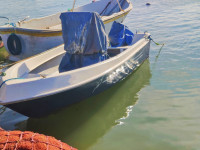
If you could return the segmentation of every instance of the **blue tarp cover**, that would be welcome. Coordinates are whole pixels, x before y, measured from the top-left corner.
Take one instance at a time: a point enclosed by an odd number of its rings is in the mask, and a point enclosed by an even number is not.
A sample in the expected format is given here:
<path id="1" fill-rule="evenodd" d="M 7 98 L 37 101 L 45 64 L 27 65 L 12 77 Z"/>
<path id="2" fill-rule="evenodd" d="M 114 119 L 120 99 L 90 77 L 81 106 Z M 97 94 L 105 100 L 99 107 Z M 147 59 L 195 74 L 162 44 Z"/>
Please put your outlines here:
<path id="1" fill-rule="evenodd" d="M 112 25 L 111 29 L 108 36 L 110 41 L 111 46 L 113 47 L 124 46 L 128 45 L 132 45 L 134 35 L 128 28 L 128 27 L 120 23 L 118 23 L 114 21 Z"/>
<path id="2" fill-rule="evenodd" d="M 64 43 L 64 49 L 66 50 L 66 54 L 63 58 L 59 67 L 59 71 L 61 72 L 75 69 L 93 64 L 98 62 L 101 60 L 101 56 L 106 54 L 107 48 L 107 37 L 105 32 L 105 28 L 103 22 L 100 17 L 97 13 L 89 12 L 68 12 L 60 14 L 60 18 L 62 23 L 62 32 Z"/>
<path id="3" fill-rule="evenodd" d="M 106 37 L 105 28 L 103 22 L 100 18 L 100 17 L 97 13 L 87 12 L 65 12 L 67 13 L 62 13 L 60 17 L 62 24 L 62 28 L 63 38 L 65 46 L 64 47 L 67 52 L 73 54 L 91 54 L 98 53 L 102 51 L 107 49 L 107 41 Z"/>

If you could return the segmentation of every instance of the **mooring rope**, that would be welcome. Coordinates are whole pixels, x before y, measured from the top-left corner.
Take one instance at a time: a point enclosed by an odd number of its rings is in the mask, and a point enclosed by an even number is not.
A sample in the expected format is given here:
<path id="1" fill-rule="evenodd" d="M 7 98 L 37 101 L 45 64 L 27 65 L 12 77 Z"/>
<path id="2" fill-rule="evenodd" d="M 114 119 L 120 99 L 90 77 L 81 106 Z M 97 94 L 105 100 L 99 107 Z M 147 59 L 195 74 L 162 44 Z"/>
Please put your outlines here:
<path id="1" fill-rule="evenodd" d="M 10 22 L 10 21 L 8 17 L 0 16 L 0 18 L 7 19 L 8 21 L 9 24 Z"/>
<path id="2" fill-rule="evenodd" d="M 154 41 L 151 35 L 148 37 L 148 38 L 157 45 L 159 45 L 157 46 L 161 45 L 161 49 L 160 47 L 158 54 L 157 53 L 156 58 L 158 58 L 161 52 L 161 51 L 165 44 L 164 43 L 160 44 L 160 43 Z"/>
<path id="3" fill-rule="evenodd" d="M 151 36 L 151 34 L 148 38 L 152 41 L 157 45 L 159 45 L 157 46 L 161 45 L 161 49 L 160 47 L 158 54 L 157 53 L 156 58 L 158 58 L 164 45 L 166 44 L 163 43 L 161 44 L 157 42 L 155 42 Z"/>
<path id="4" fill-rule="evenodd" d="M 152 41 L 157 45 L 162 45 L 162 47 L 166 44 L 162 43 L 164 44 L 159 44 L 159 43 L 154 41 L 151 35 L 148 37 L 151 41 Z"/>
<path id="5" fill-rule="evenodd" d="M 14 23 L 10 23 L 10 19 L 8 17 L 0 16 L 0 18 L 7 19 L 8 21 L 8 22 L 4 24 L 6 25 L 10 25 L 14 27 L 16 27 L 16 24 Z"/>
<path id="6" fill-rule="evenodd" d="M 161 51 L 165 44 L 163 43 L 161 44 L 157 42 L 155 42 L 151 36 L 151 35 L 148 37 L 149 39 L 150 40 L 155 43 L 155 44 L 159 46 L 160 44 L 161 46 L 159 50 L 157 55 L 156 55 L 153 67 L 153 71 L 155 68 L 155 66 L 159 56 L 160 56 Z"/>

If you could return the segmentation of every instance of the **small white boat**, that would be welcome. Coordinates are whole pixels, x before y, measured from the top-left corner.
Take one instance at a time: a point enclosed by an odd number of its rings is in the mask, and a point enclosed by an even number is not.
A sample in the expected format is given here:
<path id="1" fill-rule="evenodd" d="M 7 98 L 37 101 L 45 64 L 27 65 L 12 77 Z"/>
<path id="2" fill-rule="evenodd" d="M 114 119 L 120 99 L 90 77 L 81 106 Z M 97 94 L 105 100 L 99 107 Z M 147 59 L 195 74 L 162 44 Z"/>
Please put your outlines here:
<path id="1" fill-rule="evenodd" d="M 139 66 L 149 57 L 150 41 L 148 38 L 149 34 L 135 34 L 134 39 L 135 43 L 131 46 L 127 46 L 115 48 L 108 48 L 108 55 L 113 56 L 107 60 L 93 65 L 62 73 L 59 73 L 58 69 L 61 59 L 66 52 L 63 45 L 57 47 L 19 63 L 13 66 L 6 71 L 6 76 L 2 77 L 0 91 L 0 104 L 8 107 L 18 112 L 27 116 L 34 117 L 42 116 L 62 107 L 69 105 L 96 94 L 106 89 L 112 85 L 122 80 L 132 72 Z"/>
<path id="2" fill-rule="evenodd" d="M 33 19 L 26 21 L 20 21 L 16 23 L 14 27 L 10 24 L 0 27 L 0 35 L 2 38 L 6 48 L 10 55 L 10 60 L 17 61 L 29 57 L 42 52 L 46 50 L 50 49 L 63 43 L 61 25 L 60 19 L 59 17 L 61 13 L 57 13 L 52 15 L 41 18 Z M 91 3 L 74 9 L 73 12 L 96 12 L 100 14 L 105 25 L 106 32 L 109 33 L 113 21 L 122 22 L 125 18 L 132 8 L 132 3 L 128 0 L 102 0 L 96 1 Z"/>
<path id="3" fill-rule="evenodd" d="M 113 23 L 111 31 L 109 34 L 109 39 L 112 46 L 121 40 L 119 47 L 111 47 L 107 48 L 107 34 L 106 36 L 104 25 L 97 13 L 81 13 L 62 13 L 61 15 L 64 44 L 20 62 L 6 70 L 6 76 L 3 76 L 0 81 L 0 105 L 4 105 L 20 113 L 30 117 L 39 117 L 51 113 L 59 108 L 64 107 L 82 100 L 93 95 L 95 95 L 105 90 L 126 77 L 138 67 L 149 57 L 150 41 L 150 34 L 148 33 L 134 34 L 125 26 L 115 22 Z M 68 21 L 74 25 L 72 26 L 68 26 Z M 116 35 L 120 35 L 120 38 L 115 39 Z M 75 34 L 65 34 L 70 32 Z M 77 23 L 78 19 L 81 23 Z"/>

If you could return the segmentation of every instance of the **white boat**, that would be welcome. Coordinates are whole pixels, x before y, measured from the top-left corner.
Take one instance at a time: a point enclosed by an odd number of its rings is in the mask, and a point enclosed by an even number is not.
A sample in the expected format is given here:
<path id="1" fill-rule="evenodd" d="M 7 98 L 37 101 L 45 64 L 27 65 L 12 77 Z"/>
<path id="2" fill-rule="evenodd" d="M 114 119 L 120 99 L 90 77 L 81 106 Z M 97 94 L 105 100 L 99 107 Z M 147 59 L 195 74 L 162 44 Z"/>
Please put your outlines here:
<path id="1" fill-rule="evenodd" d="M 104 24 L 97 13 L 83 12 L 75 12 L 71 13 L 61 13 L 63 37 L 64 44 L 52 49 L 36 55 L 28 59 L 22 61 L 7 69 L 4 75 L 0 81 L 0 105 L 4 105 L 24 115 L 32 117 L 39 117 L 51 113 L 59 108 L 67 106 L 99 93 L 125 78 L 145 61 L 149 57 L 150 41 L 150 34 L 148 33 L 134 34 L 125 26 L 119 23 L 114 22 L 112 26 L 111 31 L 108 36 L 110 44 L 118 47 L 108 47 L 107 44 L 108 39 L 105 30 Z M 69 21 L 72 26 L 68 25 Z M 80 22 L 76 23 L 78 19 Z"/>
<path id="2" fill-rule="evenodd" d="M 135 43 L 131 46 L 127 46 L 115 48 L 108 48 L 108 54 L 113 57 L 102 62 L 89 66 L 62 73 L 59 73 L 58 69 L 61 59 L 66 52 L 64 49 L 64 45 L 59 46 L 50 50 L 37 55 L 31 58 L 21 62 L 13 66 L 6 71 L 6 76 L 2 77 L 0 89 L 0 104 L 8 107 L 26 116 L 35 117 L 41 116 L 52 112 L 60 108 L 77 102 L 102 91 L 125 78 L 146 60 L 149 56 L 150 42 L 148 33 L 143 34 L 135 34 L 134 39 Z"/>
<path id="3" fill-rule="evenodd" d="M 2 37 L 5 47 L 10 55 L 10 59 L 16 61 L 29 57 L 42 52 L 46 50 L 50 49 L 63 43 L 61 25 L 60 19 L 59 17 L 61 13 L 57 13 L 52 15 L 41 18 L 33 19 L 26 21 L 25 20 L 17 22 L 14 27 L 10 24 L 0 27 L 0 36 Z M 102 0 L 96 1 L 91 3 L 74 9 L 73 12 L 85 12 L 83 11 L 92 12 L 96 12 L 100 14 L 105 25 L 106 32 L 109 33 L 113 20 L 122 23 L 125 18 L 132 8 L 132 3 L 128 0 Z"/>

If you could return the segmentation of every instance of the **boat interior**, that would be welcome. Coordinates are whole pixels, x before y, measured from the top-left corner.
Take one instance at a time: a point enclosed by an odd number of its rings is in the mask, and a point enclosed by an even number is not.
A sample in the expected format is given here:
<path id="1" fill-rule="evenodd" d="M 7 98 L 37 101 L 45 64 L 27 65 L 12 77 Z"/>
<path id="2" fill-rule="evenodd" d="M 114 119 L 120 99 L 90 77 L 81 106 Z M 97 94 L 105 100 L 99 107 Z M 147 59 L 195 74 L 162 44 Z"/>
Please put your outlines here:
<path id="1" fill-rule="evenodd" d="M 102 20 L 104 16 L 111 16 L 111 15 L 121 11 L 121 10 L 117 2 L 117 0 L 102 0 L 100 1 L 96 1 L 89 4 L 84 5 L 80 7 L 75 8 L 73 11 L 76 12 L 96 12 L 102 16 Z M 17 27 L 31 29 L 44 29 L 44 30 L 48 29 L 55 30 L 59 30 L 61 29 L 61 25 L 60 16 L 61 13 L 58 13 L 50 16 L 34 19 L 32 19 L 27 21 L 23 21 L 17 24 Z M 119 0 L 120 5 L 123 11 L 129 7 L 130 3 L 126 0 Z"/>
<path id="2" fill-rule="evenodd" d="M 54 75 L 59 74 L 59 66 L 62 59 L 66 52 L 64 50 L 63 53 L 54 57 L 51 59 L 45 62 L 45 63 L 38 66 L 31 71 L 27 74 L 27 73 L 20 77 L 25 78 L 40 77 L 40 76 L 45 78 L 50 75 Z M 107 49 L 107 55 L 109 56 L 108 59 L 109 59 L 121 53 L 127 49 L 129 47 L 123 47 L 111 48 L 111 47 Z"/>
<path id="3" fill-rule="evenodd" d="M 62 46 L 55 49 L 49 50 L 53 52 L 55 52 L 57 51 L 56 55 L 52 53 L 52 57 L 45 57 L 45 53 L 46 54 L 48 53 L 46 52 L 38 55 L 40 56 L 44 55 L 43 57 L 47 59 L 43 61 L 45 62 L 43 63 L 36 63 L 34 67 L 33 66 L 29 67 L 29 62 L 25 62 L 19 66 L 18 71 L 18 78 L 28 78 L 41 77 L 46 78 L 46 77 L 59 74 L 59 66 L 62 59 L 66 52 L 64 49 L 64 46 Z M 123 46 L 121 47 L 110 47 L 107 49 L 108 59 L 108 60 L 124 52 L 129 48 L 132 46 Z M 140 39 L 144 38 L 145 34 L 143 33 L 141 34 L 135 34 L 134 36 L 132 45 L 133 45 L 139 41 Z M 33 57 L 32 63 L 34 62 L 38 62 L 37 59 L 41 59 L 36 57 L 35 58 Z M 27 68 L 28 72 L 23 69 L 26 68 Z M 59 53 L 57 52 L 60 51 Z M 33 60 L 36 59 L 35 61 Z"/>

